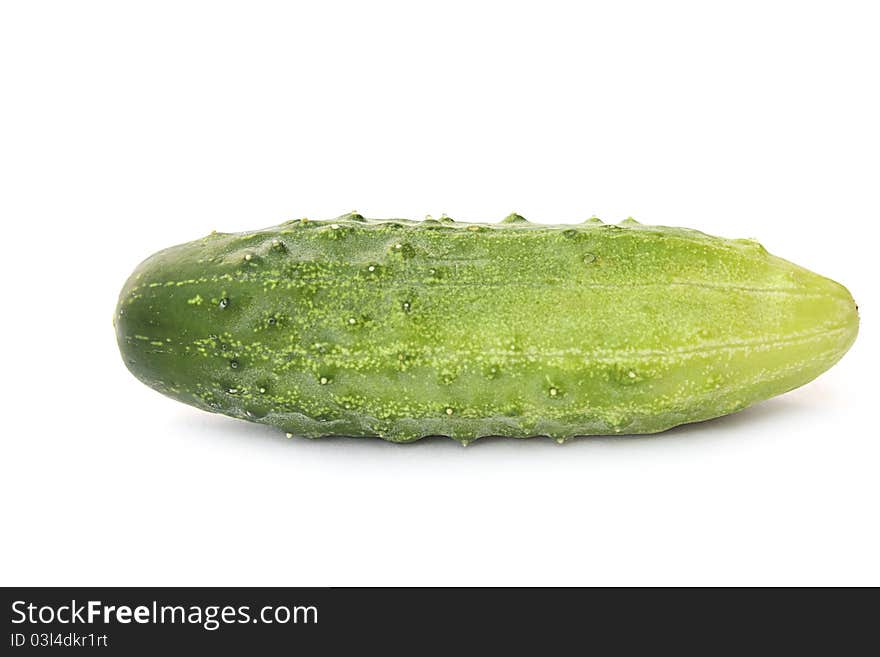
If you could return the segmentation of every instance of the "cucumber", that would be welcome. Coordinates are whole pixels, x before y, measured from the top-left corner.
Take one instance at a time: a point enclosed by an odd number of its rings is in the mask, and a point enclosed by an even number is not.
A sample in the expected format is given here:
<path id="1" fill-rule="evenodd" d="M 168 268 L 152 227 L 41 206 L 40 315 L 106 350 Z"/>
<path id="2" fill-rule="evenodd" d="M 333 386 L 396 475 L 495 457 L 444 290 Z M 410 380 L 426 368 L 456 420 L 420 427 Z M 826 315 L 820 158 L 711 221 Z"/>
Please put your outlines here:
<path id="1" fill-rule="evenodd" d="M 124 285 L 115 314 L 116 337 L 125 363 L 137 378 L 163 394 L 202 409 L 273 426 L 300 437 L 342 435 L 410 442 L 429 435 L 446 435 L 465 443 L 482 436 L 550 436 L 561 442 L 576 435 L 649 433 L 724 415 L 807 383 L 838 361 L 855 340 L 859 322 L 856 304 L 845 287 L 770 254 L 756 241 L 723 239 L 688 229 L 642 225 L 630 219 L 614 226 L 595 219 L 576 225 L 536 225 L 514 214 L 499 224 L 469 224 L 443 219 L 377 221 L 352 213 L 330 221 L 294 220 L 269 229 L 235 234 L 218 233 L 161 251 L 143 262 Z"/>

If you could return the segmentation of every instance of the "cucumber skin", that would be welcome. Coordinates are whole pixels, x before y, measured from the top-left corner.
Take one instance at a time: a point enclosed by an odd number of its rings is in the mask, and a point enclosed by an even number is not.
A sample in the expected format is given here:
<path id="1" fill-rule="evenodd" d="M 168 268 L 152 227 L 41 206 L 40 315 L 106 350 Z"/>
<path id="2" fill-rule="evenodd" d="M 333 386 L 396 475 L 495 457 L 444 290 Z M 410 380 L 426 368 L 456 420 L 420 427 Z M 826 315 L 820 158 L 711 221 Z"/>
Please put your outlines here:
<path id="1" fill-rule="evenodd" d="M 859 321 L 856 305 L 845 287 L 768 253 L 756 241 L 722 239 L 687 229 L 641 225 L 631 220 L 613 226 L 594 219 L 579 225 L 536 225 L 513 214 L 500 224 L 464 224 L 447 219 L 374 221 L 352 214 L 329 221 L 294 220 L 269 229 L 237 234 L 217 234 L 161 251 L 143 262 L 124 285 L 114 317 L 118 343 L 125 363 L 137 378 L 163 394 L 202 409 L 275 426 L 300 437 L 342 435 L 410 442 L 429 435 L 446 435 L 465 443 L 483 436 L 550 436 L 561 442 L 576 435 L 652 433 L 724 415 L 807 383 L 838 361 L 856 339 Z"/>

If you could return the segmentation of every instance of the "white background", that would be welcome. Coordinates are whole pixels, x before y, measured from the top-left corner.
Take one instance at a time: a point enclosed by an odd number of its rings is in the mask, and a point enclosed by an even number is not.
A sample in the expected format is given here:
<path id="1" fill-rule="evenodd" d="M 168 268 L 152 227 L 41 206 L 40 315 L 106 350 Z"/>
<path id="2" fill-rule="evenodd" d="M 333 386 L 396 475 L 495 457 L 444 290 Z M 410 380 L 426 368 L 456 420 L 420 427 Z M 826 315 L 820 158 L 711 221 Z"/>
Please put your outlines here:
<path id="1" fill-rule="evenodd" d="M 673 584 L 880 584 L 877 314 L 880 200 L 879 22 L 873 2 L 399 2 L 4 2 L 0 11 L 0 219 L 2 223 L 2 421 L 0 583 L 8 585 Z M 730 237 L 757 236 L 769 250 L 847 284 L 862 308 L 862 335 L 844 360 L 814 383 L 737 415 L 655 437 L 582 440 L 560 447 L 548 440 L 479 442 L 466 449 L 447 439 L 406 446 L 341 439 L 291 440 L 263 427 L 204 413 L 162 397 L 134 380 L 119 358 L 111 321 L 117 293 L 134 265 L 157 249 L 217 231 L 251 230 L 297 217 L 328 218 L 354 209 L 373 217 L 440 215 L 466 220 L 497 220 L 514 210 L 537 222 L 579 221 L 589 216 L 687 226 Z"/>

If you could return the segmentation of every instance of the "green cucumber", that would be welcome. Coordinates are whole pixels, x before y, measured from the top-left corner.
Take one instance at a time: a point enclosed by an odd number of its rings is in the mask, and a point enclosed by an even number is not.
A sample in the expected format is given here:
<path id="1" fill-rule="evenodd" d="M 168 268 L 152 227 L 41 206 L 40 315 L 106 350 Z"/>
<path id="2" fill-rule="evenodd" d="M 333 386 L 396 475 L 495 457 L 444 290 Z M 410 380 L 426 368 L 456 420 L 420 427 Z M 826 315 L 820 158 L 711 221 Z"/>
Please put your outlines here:
<path id="1" fill-rule="evenodd" d="M 447 219 L 374 221 L 353 213 L 330 221 L 295 220 L 264 230 L 235 234 L 218 233 L 156 253 L 137 268 L 123 288 L 114 319 L 122 359 L 136 377 L 159 392 L 202 409 L 270 425 L 299 436 L 345 435 L 408 442 L 430 435 L 446 435 L 466 443 L 481 436 L 550 436 L 560 441 L 578 435 L 648 433 L 724 415 L 805 384 L 836 363 L 854 342 L 859 322 L 855 301 L 843 286 L 772 255 L 755 241 L 721 239 L 694 230 L 642 225 L 630 220 L 612 226 L 595 219 L 576 225 L 535 225 L 514 214 L 499 224 L 464 224 Z"/>

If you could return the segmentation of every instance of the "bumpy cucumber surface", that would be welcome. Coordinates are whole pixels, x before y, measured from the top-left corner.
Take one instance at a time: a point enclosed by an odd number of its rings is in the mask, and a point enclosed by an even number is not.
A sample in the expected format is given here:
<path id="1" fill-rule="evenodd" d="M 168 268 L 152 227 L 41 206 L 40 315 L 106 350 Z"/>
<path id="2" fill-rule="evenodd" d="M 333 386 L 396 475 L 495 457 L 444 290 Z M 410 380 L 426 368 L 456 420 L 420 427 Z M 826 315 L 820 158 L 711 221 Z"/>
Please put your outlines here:
<path id="1" fill-rule="evenodd" d="M 466 224 L 448 220 L 371 220 L 352 214 L 328 221 L 294 220 L 269 229 L 235 234 L 216 234 L 159 252 L 140 265 L 122 289 L 115 317 L 117 338 L 126 366 L 144 383 L 169 396 L 202 409 L 275 426 L 297 436 L 349 435 L 407 442 L 431 435 L 447 435 L 465 443 L 481 436 L 550 436 L 560 441 L 578 435 L 659 432 L 679 424 L 714 418 L 805 384 L 838 361 L 854 341 L 858 328 L 857 307 L 843 286 L 772 255 L 755 241 L 719 239 L 694 230 L 642 225 L 630 220 L 611 226 L 594 219 L 578 225 L 537 225 L 513 214 L 500 224 Z"/>

